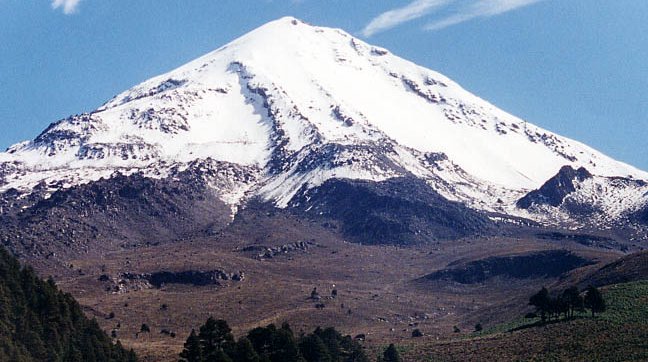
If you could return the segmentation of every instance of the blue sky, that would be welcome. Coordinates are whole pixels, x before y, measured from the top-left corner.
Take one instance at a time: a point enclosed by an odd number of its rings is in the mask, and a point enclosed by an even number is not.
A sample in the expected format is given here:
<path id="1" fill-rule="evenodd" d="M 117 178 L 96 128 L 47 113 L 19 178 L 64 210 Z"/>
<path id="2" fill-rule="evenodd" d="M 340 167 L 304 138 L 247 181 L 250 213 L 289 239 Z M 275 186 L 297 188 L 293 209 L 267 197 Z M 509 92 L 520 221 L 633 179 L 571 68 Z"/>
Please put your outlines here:
<path id="1" fill-rule="evenodd" d="M 648 23 L 648 1 L 644 0 L 352 0 L 190 0 L 0 0 L 0 148 L 35 136 L 50 123 L 69 115 L 93 110 L 114 95 L 150 77 L 169 70 L 216 48 L 258 26 L 285 15 L 292 15 L 314 24 L 341 28 L 371 43 L 386 47 L 398 55 L 445 74 L 479 96 L 514 114 L 540 126 L 586 143 L 616 158 L 648 170 Z"/>

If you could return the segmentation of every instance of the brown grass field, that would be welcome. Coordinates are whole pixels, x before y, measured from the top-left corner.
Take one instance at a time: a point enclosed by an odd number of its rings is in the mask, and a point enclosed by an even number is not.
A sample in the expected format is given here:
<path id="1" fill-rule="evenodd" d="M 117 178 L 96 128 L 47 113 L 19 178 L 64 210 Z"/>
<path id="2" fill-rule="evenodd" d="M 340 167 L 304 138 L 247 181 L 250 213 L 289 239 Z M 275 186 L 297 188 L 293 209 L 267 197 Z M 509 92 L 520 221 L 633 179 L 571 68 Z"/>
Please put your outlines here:
<path id="1" fill-rule="evenodd" d="M 269 259 L 257 258 L 253 253 L 240 251 L 244 246 L 262 244 L 266 246 L 279 245 L 295 241 L 303 232 L 293 232 L 291 228 L 258 230 L 259 235 L 222 234 L 158 245 L 69 260 L 70 269 L 42 269 L 41 274 L 52 274 L 63 289 L 72 293 L 109 334 L 114 330 L 119 340 L 149 361 L 174 361 L 191 329 L 198 327 L 210 316 L 227 320 L 237 336 L 252 328 L 273 323 L 289 322 L 295 331 L 310 331 L 318 326 L 333 326 L 349 335 L 365 334 L 367 350 L 373 354 L 389 343 L 396 343 L 404 347 L 406 360 L 419 360 L 430 350 L 441 356 L 453 356 L 458 349 L 478 348 L 491 337 L 478 338 L 466 343 L 452 331 L 455 325 L 463 331 L 470 331 L 477 322 L 488 328 L 517 317 L 526 310 L 528 296 L 544 285 L 556 283 L 557 279 L 537 279 L 523 280 L 496 278 L 480 284 L 464 285 L 453 282 L 419 282 L 418 278 L 456 262 L 475 260 L 497 255 L 509 255 L 533 251 L 566 248 L 600 264 L 617 259 L 621 254 L 609 250 L 591 249 L 578 244 L 558 244 L 541 240 L 507 237 L 497 237 L 438 242 L 416 247 L 372 246 L 349 243 L 324 228 L 306 224 L 313 245 L 304 251 L 295 251 Z M 101 274 L 116 276 L 123 272 L 146 273 L 162 271 L 208 270 L 245 271 L 244 281 L 223 281 L 220 286 L 199 286 L 168 284 L 160 288 L 147 288 L 120 293 L 107 292 L 105 283 L 98 280 Z M 316 310 L 314 301 L 307 299 L 315 286 L 320 293 L 326 308 Z M 420 339 L 412 339 L 411 332 L 416 327 L 427 335 Z M 150 326 L 151 333 L 137 333 L 144 322 Z M 336 298 L 329 297 L 333 287 L 339 292 Z M 176 334 L 175 338 L 161 333 L 164 329 Z M 411 354 L 415 350 L 423 354 Z"/>

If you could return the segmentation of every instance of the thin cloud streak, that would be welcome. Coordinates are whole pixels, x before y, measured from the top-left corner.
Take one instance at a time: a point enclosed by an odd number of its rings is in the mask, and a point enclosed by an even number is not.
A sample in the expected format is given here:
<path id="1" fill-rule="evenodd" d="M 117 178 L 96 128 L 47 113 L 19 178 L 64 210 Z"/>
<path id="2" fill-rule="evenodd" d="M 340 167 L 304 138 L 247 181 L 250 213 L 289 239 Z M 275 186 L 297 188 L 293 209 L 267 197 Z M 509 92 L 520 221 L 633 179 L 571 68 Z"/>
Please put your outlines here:
<path id="1" fill-rule="evenodd" d="M 55 9 L 62 8 L 64 14 L 68 15 L 73 13 L 76 12 L 78 6 L 81 0 L 53 0 L 52 3 L 52 8 Z"/>
<path id="2" fill-rule="evenodd" d="M 403 7 L 390 10 L 381 14 L 370 21 L 361 32 L 365 37 L 369 37 L 377 33 L 388 30 L 403 23 L 411 21 L 429 14 L 435 10 L 444 6 L 455 0 L 416 0 Z"/>
<path id="3" fill-rule="evenodd" d="M 537 3 L 545 0 L 480 0 L 461 8 L 454 14 L 440 20 L 435 21 L 426 25 L 425 30 L 438 30 L 465 22 L 477 18 L 484 18 L 498 15 L 527 6 Z"/>
<path id="4" fill-rule="evenodd" d="M 456 10 L 445 17 L 427 24 L 424 28 L 426 30 L 437 30 L 468 21 L 477 18 L 484 18 L 499 15 L 520 8 L 534 4 L 545 0 L 467 0 L 463 1 L 453 0 L 415 0 L 405 6 L 387 11 L 374 18 L 366 25 L 362 31 L 362 35 L 369 37 L 377 33 L 391 29 L 405 23 L 434 13 L 440 10 L 449 10 L 456 7 Z M 448 6 L 459 2 L 458 6 Z"/>

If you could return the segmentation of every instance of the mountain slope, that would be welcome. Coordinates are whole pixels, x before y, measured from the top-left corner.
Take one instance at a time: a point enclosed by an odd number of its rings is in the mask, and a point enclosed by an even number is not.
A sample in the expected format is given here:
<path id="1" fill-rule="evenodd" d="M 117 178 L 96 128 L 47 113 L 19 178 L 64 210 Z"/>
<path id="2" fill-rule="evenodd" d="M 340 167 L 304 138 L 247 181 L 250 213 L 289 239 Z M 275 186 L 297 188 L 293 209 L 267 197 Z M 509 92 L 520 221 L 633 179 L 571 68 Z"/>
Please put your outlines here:
<path id="1" fill-rule="evenodd" d="M 232 215 L 250 199 L 258 198 L 282 208 L 332 179 L 366 180 L 376 182 L 403 177 L 420 179 L 448 201 L 458 201 L 475 210 L 524 217 L 550 223 L 573 222 L 571 213 L 556 209 L 520 207 L 518 200 L 545 183 L 564 166 L 582 168 L 596 177 L 629 180 L 648 179 L 648 174 L 610 158 L 578 142 L 557 135 L 519 119 L 474 96 L 444 76 L 399 58 L 383 49 L 365 43 L 340 30 L 311 26 L 293 18 L 284 18 L 265 25 L 208 54 L 177 69 L 144 82 L 115 97 L 95 111 L 55 122 L 33 140 L 15 145 L 0 155 L 0 192 L 16 189 L 20 194 L 31 193 L 36 186 L 45 197 L 62 188 L 110 178 L 117 172 L 128 175 L 138 172 L 147 177 L 172 179 L 194 162 L 207 160 L 218 162 L 216 181 L 205 181 L 231 209 Z M 648 186 L 625 187 L 620 195 L 610 194 L 596 185 L 581 196 L 602 199 L 601 213 L 618 208 L 618 196 L 638 201 L 614 213 L 614 221 L 648 204 Z"/>
<path id="2" fill-rule="evenodd" d="M 425 182 L 417 179 L 394 178 L 380 182 L 353 180 L 328 180 L 319 187 L 304 192 L 303 196 L 294 198 L 289 205 L 292 210 L 299 211 L 310 218 L 336 220 L 340 226 L 342 234 L 350 240 L 368 244 L 386 243 L 391 244 L 414 244 L 442 239 L 452 239 L 474 235 L 493 233 L 496 228 L 493 222 L 485 216 L 457 202 L 448 201 L 429 187 Z"/>
<path id="3" fill-rule="evenodd" d="M 46 259 L 53 257 L 57 259 L 79 251 L 104 252 L 121 248 L 130 249 L 145 245 L 157 244 L 192 236 L 205 230 L 219 230 L 231 221 L 231 209 L 222 201 L 209 182 L 219 178 L 225 166 L 217 162 L 198 162 L 189 164 L 186 170 L 175 173 L 174 178 L 147 178 L 138 173 L 125 176 L 120 174 L 88 184 L 78 185 L 56 191 L 43 200 L 36 197 L 26 200 L 16 199 L 16 194 L 2 195 L 0 202 L 16 205 L 5 208 L 9 211 L 0 215 L 0 242 L 6 245 L 13 245 L 12 251 L 20 256 L 24 253 Z M 232 172 L 230 178 L 237 174 Z"/>

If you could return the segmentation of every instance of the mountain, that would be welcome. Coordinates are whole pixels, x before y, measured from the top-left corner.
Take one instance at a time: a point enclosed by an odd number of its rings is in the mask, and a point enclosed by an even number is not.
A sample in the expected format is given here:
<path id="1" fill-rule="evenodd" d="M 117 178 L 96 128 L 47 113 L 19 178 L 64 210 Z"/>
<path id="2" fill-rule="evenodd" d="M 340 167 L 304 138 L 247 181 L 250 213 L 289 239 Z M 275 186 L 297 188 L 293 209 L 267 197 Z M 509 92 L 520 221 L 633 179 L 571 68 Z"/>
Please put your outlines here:
<path id="1" fill-rule="evenodd" d="M 155 238 L 181 238 L 196 230 L 220 231 L 251 203 L 259 203 L 336 223 L 351 240 L 361 242 L 417 242 L 491 233 L 505 225 L 538 225 L 599 230 L 618 229 L 645 230 L 648 204 L 648 173 L 614 160 L 585 145 L 530 124 L 469 93 L 447 77 L 400 58 L 337 29 L 317 27 L 289 17 L 273 21 L 196 60 L 125 91 L 92 112 L 73 116 L 53 123 L 33 140 L 13 145 L 0 156 L 0 218 L 27 249 L 36 248 L 43 235 L 64 236 L 69 243 L 81 237 L 91 241 L 103 236 L 123 245 L 132 238 L 151 242 L 150 223 L 158 233 Z M 169 225 L 178 217 L 185 230 Z"/>

